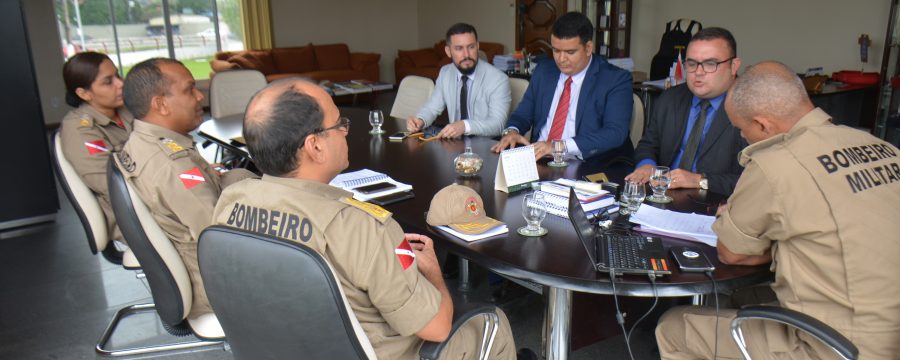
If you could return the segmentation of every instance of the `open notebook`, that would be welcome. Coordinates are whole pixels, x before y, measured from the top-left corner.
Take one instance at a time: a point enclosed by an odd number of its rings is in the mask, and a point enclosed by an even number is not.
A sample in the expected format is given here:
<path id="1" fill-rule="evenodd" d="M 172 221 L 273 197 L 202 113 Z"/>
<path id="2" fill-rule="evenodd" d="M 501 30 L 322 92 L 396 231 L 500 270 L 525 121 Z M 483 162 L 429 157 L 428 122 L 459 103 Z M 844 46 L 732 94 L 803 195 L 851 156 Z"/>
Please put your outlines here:
<path id="1" fill-rule="evenodd" d="M 341 188 L 348 191 L 353 192 L 353 197 L 358 200 L 363 201 L 368 201 L 372 199 L 397 193 L 411 191 L 413 186 L 395 180 L 385 174 L 368 169 L 361 170 L 340 174 L 331 181 L 329 185 Z M 395 187 L 372 193 L 364 193 L 354 190 L 365 186 L 377 183 L 390 183 Z"/>

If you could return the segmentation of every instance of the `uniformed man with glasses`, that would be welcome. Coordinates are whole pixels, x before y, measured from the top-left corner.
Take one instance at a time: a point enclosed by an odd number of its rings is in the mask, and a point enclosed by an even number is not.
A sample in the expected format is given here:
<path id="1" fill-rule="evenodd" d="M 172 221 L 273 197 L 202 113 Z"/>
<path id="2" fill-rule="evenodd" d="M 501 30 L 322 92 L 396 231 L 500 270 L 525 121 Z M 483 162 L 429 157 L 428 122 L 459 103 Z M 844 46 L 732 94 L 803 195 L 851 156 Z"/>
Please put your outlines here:
<path id="1" fill-rule="evenodd" d="M 740 136 L 740 131 L 732 126 L 723 107 L 726 91 L 731 87 L 742 61 L 736 55 L 736 43 L 731 33 L 724 28 L 712 27 L 703 29 L 694 35 L 688 45 L 684 64 L 687 75 L 686 83 L 665 91 L 654 104 L 643 135 L 635 151 L 636 168 L 625 180 L 647 183 L 656 165 L 670 167 L 671 188 L 695 188 L 727 195 L 732 193 L 743 168 L 738 164 L 737 155 L 747 144 Z"/>

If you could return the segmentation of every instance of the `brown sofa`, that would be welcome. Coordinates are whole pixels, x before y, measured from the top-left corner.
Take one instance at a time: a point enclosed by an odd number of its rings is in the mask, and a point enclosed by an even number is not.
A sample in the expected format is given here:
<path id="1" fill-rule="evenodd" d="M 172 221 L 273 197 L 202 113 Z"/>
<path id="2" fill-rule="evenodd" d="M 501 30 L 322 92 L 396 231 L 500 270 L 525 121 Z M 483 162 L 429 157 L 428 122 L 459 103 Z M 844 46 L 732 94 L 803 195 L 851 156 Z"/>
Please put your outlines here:
<path id="1" fill-rule="evenodd" d="M 303 76 L 319 81 L 326 80 L 337 82 L 364 79 L 375 81 L 380 81 L 379 68 L 380 53 L 351 53 L 346 44 L 335 44 L 317 45 L 309 44 L 301 47 L 275 48 L 267 50 L 256 50 L 233 52 L 219 52 L 211 62 L 213 73 L 235 69 L 255 69 L 263 73 L 269 82 L 282 78 L 293 76 Z"/>
<path id="2" fill-rule="evenodd" d="M 441 67 L 451 62 L 444 49 L 446 44 L 446 40 L 441 40 L 432 47 L 414 50 L 399 50 L 398 55 L 395 61 L 395 69 L 396 83 L 399 84 L 402 79 L 409 75 L 415 75 L 429 78 L 436 80 Z M 480 42 L 479 47 L 486 55 L 489 63 L 492 62 L 494 56 L 503 53 L 504 49 L 503 45 L 498 43 L 484 42 Z"/>

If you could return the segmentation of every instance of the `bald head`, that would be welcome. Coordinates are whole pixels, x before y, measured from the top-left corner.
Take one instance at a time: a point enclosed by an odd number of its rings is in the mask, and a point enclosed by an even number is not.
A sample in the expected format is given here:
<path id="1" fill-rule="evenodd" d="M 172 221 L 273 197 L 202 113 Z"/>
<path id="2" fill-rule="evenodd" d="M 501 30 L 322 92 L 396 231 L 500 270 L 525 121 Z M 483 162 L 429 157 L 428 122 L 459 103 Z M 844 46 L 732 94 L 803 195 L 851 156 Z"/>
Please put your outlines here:
<path id="1" fill-rule="evenodd" d="M 804 115 L 814 108 L 809 98 L 802 82 L 792 70 L 782 63 L 771 61 L 767 61 L 752 66 L 736 80 L 728 95 L 727 101 L 734 114 L 741 118 L 750 119 L 754 117 L 763 116 L 786 125 L 792 125 Z"/>
<path id="2" fill-rule="evenodd" d="M 244 121 L 243 134 L 249 150 L 257 167 L 265 174 L 276 176 L 287 176 L 295 172 L 299 164 L 298 151 L 304 143 L 306 136 L 322 128 L 324 116 L 323 107 L 327 105 L 321 102 L 331 98 L 318 85 L 299 78 L 291 78 L 273 82 L 253 96 L 247 109 Z"/>

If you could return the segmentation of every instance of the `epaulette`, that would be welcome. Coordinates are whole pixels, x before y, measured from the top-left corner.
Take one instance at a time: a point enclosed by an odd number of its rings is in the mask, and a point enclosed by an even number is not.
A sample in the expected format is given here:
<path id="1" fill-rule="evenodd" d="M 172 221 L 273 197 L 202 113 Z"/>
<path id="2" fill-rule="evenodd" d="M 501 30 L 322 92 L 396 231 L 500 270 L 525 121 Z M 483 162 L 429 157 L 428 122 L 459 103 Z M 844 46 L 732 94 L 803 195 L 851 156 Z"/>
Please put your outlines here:
<path id="1" fill-rule="evenodd" d="M 344 197 L 340 199 L 340 202 L 344 203 L 359 209 L 367 213 L 377 219 L 379 222 L 384 223 L 392 214 L 391 212 L 377 205 L 366 202 L 360 201 L 350 197 Z"/>
<path id="2" fill-rule="evenodd" d="M 81 114 L 78 121 L 78 127 L 81 129 L 85 129 L 92 128 L 94 123 L 93 118 L 87 114 Z"/>
<path id="3" fill-rule="evenodd" d="M 171 158 L 176 159 L 187 155 L 188 154 L 185 148 L 178 144 L 175 140 L 163 137 L 160 137 L 158 143 L 158 144 L 165 154 Z"/>

